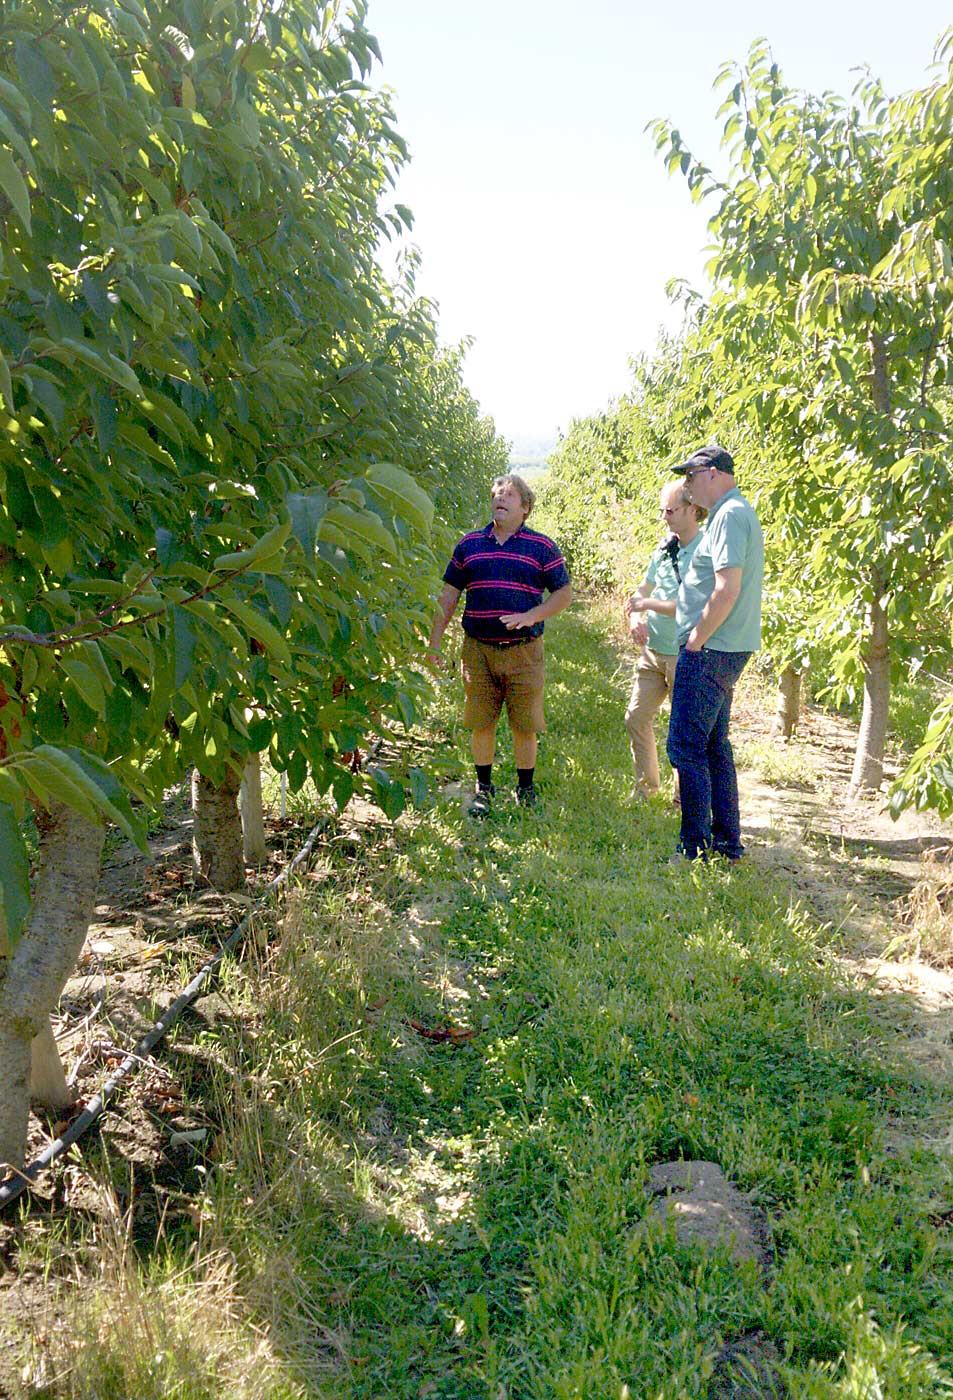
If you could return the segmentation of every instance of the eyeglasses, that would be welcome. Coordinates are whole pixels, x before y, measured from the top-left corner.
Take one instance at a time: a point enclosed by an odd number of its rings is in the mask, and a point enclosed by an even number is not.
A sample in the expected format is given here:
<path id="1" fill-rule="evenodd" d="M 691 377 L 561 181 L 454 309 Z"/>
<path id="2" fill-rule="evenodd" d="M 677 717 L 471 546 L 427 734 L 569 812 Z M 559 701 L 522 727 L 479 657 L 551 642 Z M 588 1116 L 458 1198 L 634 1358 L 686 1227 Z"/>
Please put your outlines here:
<path id="1" fill-rule="evenodd" d="M 686 505 L 684 503 L 678 506 L 669 508 L 662 508 L 659 512 L 660 517 L 663 518 L 673 515 L 679 511 L 685 509 Z"/>
<path id="2" fill-rule="evenodd" d="M 694 469 L 684 474 L 684 480 L 687 482 L 691 480 L 694 476 L 703 472 L 709 472 L 712 468 L 709 466 Z"/>

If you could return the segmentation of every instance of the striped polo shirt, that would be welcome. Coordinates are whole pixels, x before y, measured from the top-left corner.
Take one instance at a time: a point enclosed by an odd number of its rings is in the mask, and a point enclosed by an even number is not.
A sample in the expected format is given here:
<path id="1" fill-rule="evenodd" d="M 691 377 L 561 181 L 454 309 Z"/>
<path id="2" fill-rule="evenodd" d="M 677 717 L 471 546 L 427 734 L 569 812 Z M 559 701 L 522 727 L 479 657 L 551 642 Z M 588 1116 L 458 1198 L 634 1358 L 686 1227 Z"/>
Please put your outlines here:
<path id="1" fill-rule="evenodd" d="M 466 594 L 462 625 L 465 632 L 476 640 L 493 641 L 511 640 L 542 635 L 544 622 L 538 622 L 530 628 L 510 631 L 498 621 L 503 614 L 528 611 L 542 602 L 545 591 L 554 592 L 571 582 L 565 562 L 556 544 L 548 537 L 523 525 L 501 545 L 495 538 L 492 522 L 481 530 L 469 533 L 458 543 L 443 577 L 445 582 Z"/>

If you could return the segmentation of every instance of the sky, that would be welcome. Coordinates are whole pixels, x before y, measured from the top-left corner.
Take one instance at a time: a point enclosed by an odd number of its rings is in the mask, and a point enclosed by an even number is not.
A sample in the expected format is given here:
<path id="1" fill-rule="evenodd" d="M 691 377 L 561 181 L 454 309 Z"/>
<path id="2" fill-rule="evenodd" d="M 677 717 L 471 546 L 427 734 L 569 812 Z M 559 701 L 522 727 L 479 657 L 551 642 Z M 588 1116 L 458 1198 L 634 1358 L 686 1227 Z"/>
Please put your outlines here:
<path id="1" fill-rule="evenodd" d="M 645 125 L 659 116 L 672 119 L 693 151 L 711 164 L 717 161 L 721 127 L 713 81 L 723 62 L 742 61 L 755 38 L 766 37 L 788 83 L 810 91 L 849 91 L 866 63 L 893 95 L 927 82 L 936 39 L 953 20 L 943 0 L 915 0 L 898 11 L 894 3 L 805 0 L 795 6 L 738 0 L 731 6 L 610 0 L 369 0 L 367 24 L 383 51 L 371 81 L 393 91 L 398 127 L 412 154 L 393 196 L 416 215 L 411 240 L 421 251 L 418 291 L 439 303 L 439 337 L 448 344 L 472 337 L 464 371 L 467 385 L 519 456 L 567 431 L 572 419 L 601 411 L 630 386 L 630 357 L 653 349 L 660 327 L 677 328 L 681 315 L 666 297 L 666 283 L 677 277 L 703 289 L 707 216 L 690 198 L 681 177 L 668 177 Z"/>

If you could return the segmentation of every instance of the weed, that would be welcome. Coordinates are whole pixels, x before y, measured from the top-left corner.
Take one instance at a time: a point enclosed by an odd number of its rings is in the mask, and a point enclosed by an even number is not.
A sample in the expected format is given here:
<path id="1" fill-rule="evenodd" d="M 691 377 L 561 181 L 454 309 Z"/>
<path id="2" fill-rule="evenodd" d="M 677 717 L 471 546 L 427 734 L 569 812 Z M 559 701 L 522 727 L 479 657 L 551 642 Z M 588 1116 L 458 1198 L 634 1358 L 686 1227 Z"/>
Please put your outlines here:
<path id="1" fill-rule="evenodd" d="M 901 931 L 891 946 L 891 953 L 901 951 L 908 956 L 916 956 L 939 966 L 949 966 L 953 961 L 953 847 L 926 850 L 923 857 L 922 873 L 902 905 L 900 915 Z"/>

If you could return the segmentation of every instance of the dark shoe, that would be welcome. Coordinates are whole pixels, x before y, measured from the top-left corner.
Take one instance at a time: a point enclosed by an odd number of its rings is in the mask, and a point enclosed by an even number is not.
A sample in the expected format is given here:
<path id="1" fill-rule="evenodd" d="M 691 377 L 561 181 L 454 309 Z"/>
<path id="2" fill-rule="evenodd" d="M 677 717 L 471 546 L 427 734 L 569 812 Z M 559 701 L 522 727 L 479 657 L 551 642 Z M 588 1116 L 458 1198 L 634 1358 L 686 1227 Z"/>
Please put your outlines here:
<path id="1" fill-rule="evenodd" d="M 516 798 L 517 804 L 523 807 L 534 807 L 538 805 L 539 799 L 537 790 L 533 784 L 530 784 L 516 788 Z"/>
<path id="2" fill-rule="evenodd" d="M 488 785 L 480 784 L 468 803 L 467 814 L 472 817 L 484 818 L 490 815 L 495 794 L 495 788 L 492 784 Z"/>
<path id="3" fill-rule="evenodd" d="M 683 866 L 687 867 L 700 863 L 707 863 L 708 855 L 704 851 L 693 857 L 691 857 L 681 850 L 677 850 L 667 858 L 667 866 L 675 868 Z"/>

